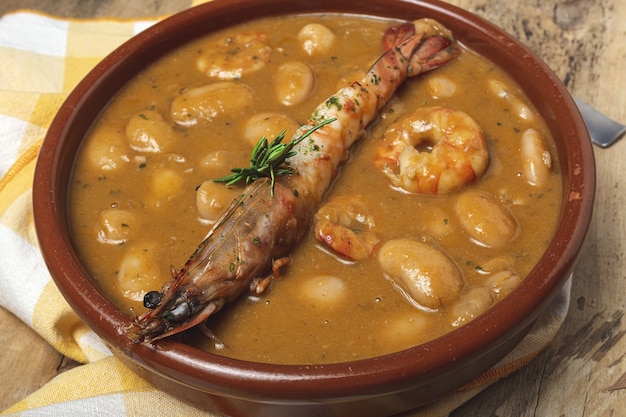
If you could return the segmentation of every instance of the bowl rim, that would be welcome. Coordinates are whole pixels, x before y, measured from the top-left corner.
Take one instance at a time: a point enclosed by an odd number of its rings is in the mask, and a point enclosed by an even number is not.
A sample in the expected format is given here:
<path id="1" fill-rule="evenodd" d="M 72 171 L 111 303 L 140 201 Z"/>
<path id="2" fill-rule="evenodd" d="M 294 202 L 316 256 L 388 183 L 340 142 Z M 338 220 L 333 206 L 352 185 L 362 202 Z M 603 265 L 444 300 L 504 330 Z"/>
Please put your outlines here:
<path id="1" fill-rule="evenodd" d="M 592 146 L 584 123 L 576 106 L 565 87 L 549 67 L 523 44 L 493 24 L 463 9 L 435 0 L 393 0 L 388 3 L 370 0 L 360 2 L 359 6 L 330 1 L 254 0 L 214 0 L 176 14 L 156 24 L 127 41 L 98 64 L 74 89 L 63 104 L 48 131 L 37 163 L 33 188 L 33 207 L 38 238 L 44 258 L 56 284 L 75 311 L 112 349 L 152 372 L 203 390 L 236 397 L 251 394 L 259 398 L 313 401 L 323 398 L 347 398 L 355 395 L 374 396 L 402 389 L 417 379 L 433 377 L 444 379 L 455 373 L 472 367 L 471 354 L 484 348 L 483 356 L 494 352 L 517 332 L 530 327 L 568 278 L 578 256 L 590 222 L 595 191 L 595 169 Z M 544 82 L 550 89 L 541 92 L 537 86 L 524 89 L 535 104 L 541 95 L 551 101 L 538 110 L 546 116 L 548 125 L 578 139 L 565 141 L 559 155 L 564 173 L 563 204 L 559 229 L 540 262 L 514 292 L 485 313 L 464 326 L 422 345 L 379 357 L 351 362 L 316 365 L 281 365 L 256 363 L 227 358 L 201 351 L 174 340 L 162 340 L 155 346 L 134 344 L 126 339 L 124 330 L 131 319 L 104 296 L 96 291 L 72 246 L 68 223 L 67 164 L 73 164 L 73 155 L 67 156 L 67 137 L 77 131 L 87 131 L 92 120 L 81 120 L 81 108 L 105 105 L 113 93 L 103 94 L 111 85 L 104 81 L 123 71 L 137 72 L 153 56 L 155 48 L 169 50 L 179 43 L 178 36 L 189 37 L 191 32 L 181 27 L 188 25 L 198 29 L 207 16 L 225 15 L 217 26 L 227 27 L 244 16 L 266 16 L 268 8 L 286 14 L 304 10 L 312 12 L 332 4 L 331 11 L 344 12 L 365 6 L 369 13 L 388 17 L 391 4 L 416 11 L 411 19 L 426 15 L 445 22 L 452 21 L 461 29 L 454 33 L 463 43 L 491 58 L 485 51 L 501 54 L 498 62 L 511 61 L 522 71 L 533 77 L 526 82 Z M 572 154 L 577 159 L 571 163 L 566 159 L 567 147 L 576 147 Z M 451 343 L 462 336 L 464 343 Z"/>

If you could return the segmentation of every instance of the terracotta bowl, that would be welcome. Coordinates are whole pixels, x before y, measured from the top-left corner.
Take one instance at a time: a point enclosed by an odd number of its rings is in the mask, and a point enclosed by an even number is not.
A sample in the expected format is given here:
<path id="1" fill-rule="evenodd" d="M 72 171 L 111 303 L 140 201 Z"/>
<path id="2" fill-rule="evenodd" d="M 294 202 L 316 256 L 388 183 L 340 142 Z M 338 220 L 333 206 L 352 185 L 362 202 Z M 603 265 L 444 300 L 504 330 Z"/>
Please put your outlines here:
<path id="1" fill-rule="evenodd" d="M 568 92 L 547 66 L 522 44 L 492 24 L 461 9 L 431 0 L 363 0 L 355 2 L 331 0 L 217 0 L 175 15 L 140 34 L 120 47 L 98 65 L 74 90 L 60 110 L 49 130 L 39 157 L 34 184 L 34 212 L 41 249 L 56 284 L 75 311 L 111 348 L 122 361 L 159 388 L 200 407 L 233 416 L 385 416 L 408 410 L 429 402 L 465 384 L 495 364 L 517 345 L 569 277 L 581 248 L 591 217 L 595 183 L 595 171 L 592 147 L 583 121 Z M 467 325 L 426 344 L 392 354 L 355 362 L 315 366 L 275 365 L 245 362 L 209 354 L 173 340 L 162 340 L 156 346 L 130 343 L 123 332 L 131 319 L 101 293 L 79 261 L 73 246 L 68 223 L 68 188 L 77 151 L 92 123 L 106 104 L 125 83 L 150 62 L 189 40 L 214 30 L 261 16 L 309 12 L 357 13 L 410 20 L 422 17 L 432 17 L 447 26 L 462 43 L 496 63 L 514 78 L 543 115 L 557 143 L 564 184 L 564 194 L 559 228 L 546 253 L 529 275 L 514 292 L 487 312 Z"/>

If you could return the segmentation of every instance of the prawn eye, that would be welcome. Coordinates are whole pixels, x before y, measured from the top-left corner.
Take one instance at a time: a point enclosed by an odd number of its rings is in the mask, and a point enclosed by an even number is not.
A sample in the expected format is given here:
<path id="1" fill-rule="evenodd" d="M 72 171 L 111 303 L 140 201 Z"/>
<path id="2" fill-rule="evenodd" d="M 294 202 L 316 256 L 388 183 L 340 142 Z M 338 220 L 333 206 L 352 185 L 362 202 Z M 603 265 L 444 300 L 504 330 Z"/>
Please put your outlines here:
<path id="1" fill-rule="evenodd" d="M 149 309 L 155 309 L 161 301 L 162 295 L 159 291 L 149 291 L 151 292 L 147 292 L 144 296 L 143 303 L 144 307 L 148 308 Z"/>

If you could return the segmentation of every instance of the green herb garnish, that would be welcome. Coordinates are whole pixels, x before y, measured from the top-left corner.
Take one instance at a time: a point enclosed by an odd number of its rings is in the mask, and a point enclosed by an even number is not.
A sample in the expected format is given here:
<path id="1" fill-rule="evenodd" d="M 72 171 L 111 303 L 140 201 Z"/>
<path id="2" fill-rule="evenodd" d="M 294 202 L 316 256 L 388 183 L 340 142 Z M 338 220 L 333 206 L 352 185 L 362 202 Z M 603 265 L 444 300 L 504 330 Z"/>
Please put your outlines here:
<path id="1" fill-rule="evenodd" d="M 337 119 L 333 118 L 321 122 L 310 129 L 300 136 L 287 143 L 282 142 L 287 131 L 283 130 L 271 143 L 263 135 L 253 149 L 250 160 L 250 167 L 242 168 L 235 168 L 231 169 L 231 174 L 224 177 L 212 180 L 215 182 L 224 182 L 229 186 L 244 180 L 248 184 L 262 177 L 266 177 L 270 178 L 271 186 L 271 196 L 274 197 L 274 190 L 275 180 L 277 176 L 285 175 L 291 172 L 286 160 L 296 154 L 293 147 L 309 136 L 315 131 Z"/>

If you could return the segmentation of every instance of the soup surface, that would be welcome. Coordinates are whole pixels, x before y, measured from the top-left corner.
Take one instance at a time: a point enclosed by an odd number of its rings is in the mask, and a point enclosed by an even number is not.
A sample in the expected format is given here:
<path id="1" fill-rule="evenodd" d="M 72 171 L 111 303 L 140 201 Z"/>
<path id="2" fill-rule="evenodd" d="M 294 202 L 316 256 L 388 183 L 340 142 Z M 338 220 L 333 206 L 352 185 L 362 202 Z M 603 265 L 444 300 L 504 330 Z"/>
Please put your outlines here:
<path id="1" fill-rule="evenodd" d="M 242 296 L 209 319 L 207 325 L 220 341 L 208 338 L 196 330 L 182 336 L 187 342 L 222 355 L 261 362 L 311 364 L 347 361 L 393 352 L 426 342 L 472 320 L 514 289 L 542 255 L 558 223 L 562 189 L 556 153 L 543 121 L 521 91 L 499 68 L 466 48 L 460 57 L 442 68 L 407 81 L 354 148 L 323 205 L 315 215 L 310 233 L 291 255 L 291 262 L 263 294 Z M 286 128 L 288 138 L 319 104 L 345 84 L 360 79 L 381 52 L 382 32 L 396 22 L 355 16 L 336 16 L 331 14 L 264 19 L 195 40 L 146 68 L 119 93 L 94 125 L 77 162 L 71 195 L 73 238 L 87 268 L 108 296 L 129 313 L 142 314 L 144 293 L 160 289 L 185 262 L 221 213 L 242 190 L 211 181 L 228 174 L 231 168 L 248 166 L 252 148 L 262 135 L 272 138 Z M 490 159 L 484 174 L 458 191 L 421 193 L 433 184 L 408 190 L 379 160 L 391 135 L 433 116 L 442 132 L 459 132 L 475 121 L 483 131 Z M 355 244 L 347 248 L 333 248 L 316 237 L 348 233 Z M 432 158 L 425 163 L 436 166 L 434 139 L 428 138 L 415 148 Z M 474 140 L 476 133 L 470 129 L 465 140 Z"/>

